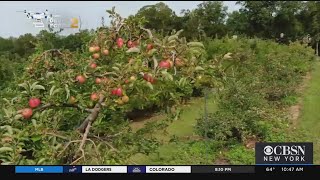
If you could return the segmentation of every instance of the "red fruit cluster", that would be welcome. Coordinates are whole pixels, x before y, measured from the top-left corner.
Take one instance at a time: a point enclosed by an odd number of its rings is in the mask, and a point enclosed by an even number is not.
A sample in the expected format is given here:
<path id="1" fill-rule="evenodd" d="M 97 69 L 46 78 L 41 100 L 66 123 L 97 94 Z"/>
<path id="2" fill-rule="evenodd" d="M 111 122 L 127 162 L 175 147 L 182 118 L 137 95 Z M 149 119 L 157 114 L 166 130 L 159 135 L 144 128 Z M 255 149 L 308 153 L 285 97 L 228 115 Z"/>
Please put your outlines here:
<path id="1" fill-rule="evenodd" d="M 24 119 L 28 119 L 32 116 L 33 112 L 32 108 L 36 108 L 36 107 L 40 106 L 41 102 L 42 101 L 38 98 L 30 98 L 28 103 L 30 108 L 25 108 L 21 110 L 21 115 L 22 115 Z"/>
<path id="2" fill-rule="evenodd" d="M 115 88 L 117 89 L 113 89 L 111 93 L 112 95 L 121 96 L 123 95 L 123 92 L 121 88 Z"/>
<path id="3" fill-rule="evenodd" d="M 151 76 L 153 75 L 147 73 L 143 75 L 145 76 L 143 77 L 144 79 L 145 80 L 153 84 L 154 83 L 157 81 Z"/>

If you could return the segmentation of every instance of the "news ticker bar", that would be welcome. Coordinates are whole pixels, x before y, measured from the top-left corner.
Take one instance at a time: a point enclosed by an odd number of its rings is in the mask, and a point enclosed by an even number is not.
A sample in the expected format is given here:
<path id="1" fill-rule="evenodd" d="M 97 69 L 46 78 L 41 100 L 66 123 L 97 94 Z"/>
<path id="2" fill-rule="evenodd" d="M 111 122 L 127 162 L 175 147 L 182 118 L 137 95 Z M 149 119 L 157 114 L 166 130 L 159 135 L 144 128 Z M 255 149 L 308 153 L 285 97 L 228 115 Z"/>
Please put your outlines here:
<path id="1" fill-rule="evenodd" d="M 94 174 L 101 173 L 286 173 L 290 172 L 301 173 L 310 173 L 317 172 L 320 176 L 320 166 L 314 165 L 267 165 L 245 166 L 235 166 L 237 165 L 230 166 L 222 165 L 218 165 L 204 166 L 200 165 L 198 166 L 13 166 L 16 174 L 21 173 L 90 173 Z"/>

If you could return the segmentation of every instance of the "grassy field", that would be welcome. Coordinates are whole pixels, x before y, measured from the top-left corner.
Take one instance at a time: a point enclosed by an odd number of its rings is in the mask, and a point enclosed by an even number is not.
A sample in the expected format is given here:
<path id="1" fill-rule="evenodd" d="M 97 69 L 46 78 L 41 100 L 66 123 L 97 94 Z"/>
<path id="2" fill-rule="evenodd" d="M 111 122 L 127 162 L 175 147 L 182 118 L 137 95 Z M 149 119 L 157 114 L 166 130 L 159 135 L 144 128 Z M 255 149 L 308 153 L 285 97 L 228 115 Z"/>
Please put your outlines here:
<path id="1" fill-rule="evenodd" d="M 320 63 L 318 63 L 314 66 L 314 70 L 312 71 L 311 78 L 310 82 L 309 82 L 304 94 L 302 106 L 302 110 L 301 115 L 298 122 L 299 127 L 306 133 L 307 139 L 309 142 L 313 142 L 314 144 L 314 163 L 316 164 L 320 164 L 320 130 L 319 132 L 320 126 L 320 112 L 319 114 L 320 106 Z"/>

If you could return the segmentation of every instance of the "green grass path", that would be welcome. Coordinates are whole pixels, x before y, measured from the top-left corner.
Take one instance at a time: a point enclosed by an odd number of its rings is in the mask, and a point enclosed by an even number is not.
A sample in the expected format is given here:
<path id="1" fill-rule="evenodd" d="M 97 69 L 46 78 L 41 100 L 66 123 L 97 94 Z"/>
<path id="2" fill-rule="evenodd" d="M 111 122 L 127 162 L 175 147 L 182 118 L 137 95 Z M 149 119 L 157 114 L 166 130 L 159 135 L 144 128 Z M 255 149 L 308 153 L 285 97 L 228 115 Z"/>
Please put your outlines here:
<path id="1" fill-rule="evenodd" d="M 192 161 L 192 159 L 186 160 L 182 158 L 177 157 L 177 154 L 181 153 L 181 149 L 188 145 L 187 142 L 188 142 L 187 137 L 195 137 L 195 132 L 194 127 L 196 124 L 196 120 L 204 111 L 204 98 L 196 98 L 191 100 L 189 104 L 183 107 L 183 110 L 181 114 L 179 119 L 171 123 L 167 130 L 168 134 L 163 134 L 163 131 L 155 132 L 154 136 L 166 142 L 161 146 L 159 148 L 157 153 L 154 153 L 147 156 L 147 155 L 138 154 L 132 157 L 130 160 L 138 164 L 147 164 L 151 165 L 156 164 L 181 164 L 188 163 L 188 161 Z M 208 113 L 216 111 L 216 105 L 212 98 L 209 98 L 207 105 Z M 186 138 L 186 141 L 182 141 L 179 143 L 169 143 L 168 141 L 172 136 L 176 136 L 178 138 Z M 192 158 L 197 158 L 196 156 Z M 189 162 L 191 164 L 193 163 Z"/>
<path id="2" fill-rule="evenodd" d="M 314 144 L 314 164 L 320 164 L 320 62 L 317 62 L 315 65 L 313 70 L 311 74 L 311 79 L 307 86 L 307 88 L 304 93 L 302 107 L 301 116 L 300 116 L 298 124 L 301 129 L 305 132 L 307 137 L 306 137 L 309 142 L 313 142 Z"/>

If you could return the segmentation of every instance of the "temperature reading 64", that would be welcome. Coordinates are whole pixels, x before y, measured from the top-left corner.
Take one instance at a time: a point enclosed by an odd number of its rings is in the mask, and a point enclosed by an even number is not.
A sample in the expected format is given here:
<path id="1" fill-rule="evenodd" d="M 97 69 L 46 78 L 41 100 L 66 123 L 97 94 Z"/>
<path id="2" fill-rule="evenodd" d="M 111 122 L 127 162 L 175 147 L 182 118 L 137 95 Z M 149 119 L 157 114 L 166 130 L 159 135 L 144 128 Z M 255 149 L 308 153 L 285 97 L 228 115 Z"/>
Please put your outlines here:
<path id="1" fill-rule="evenodd" d="M 266 167 L 266 171 L 269 172 L 271 172 L 275 170 L 275 168 L 273 167 Z"/>

